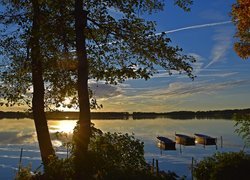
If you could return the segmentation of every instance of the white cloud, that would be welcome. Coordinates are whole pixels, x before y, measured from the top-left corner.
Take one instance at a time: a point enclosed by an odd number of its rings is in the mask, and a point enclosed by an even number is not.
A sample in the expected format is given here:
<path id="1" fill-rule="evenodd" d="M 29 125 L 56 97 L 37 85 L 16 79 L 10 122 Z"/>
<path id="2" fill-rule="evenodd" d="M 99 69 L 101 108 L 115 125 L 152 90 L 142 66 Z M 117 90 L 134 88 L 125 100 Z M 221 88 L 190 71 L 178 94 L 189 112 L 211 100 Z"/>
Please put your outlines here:
<path id="1" fill-rule="evenodd" d="M 198 54 L 194 53 L 189 53 L 190 56 L 193 56 L 196 60 L 196 62 L 192 64 L 193 69 L 193 73 L 196 75 L 198 75 L 202 70 L 202 68 L 204 64 L 205 58 L 204 58 Z"/>
<path id="2" fill-rule="evenodd" d="M 113 97 L 121 96 L 125 91 L 126 90 L 122 89 L 130 86 L 128 84 L 124 84 L 114 85 L 107 84 L 103 81 L 99 81 L 97 82 L 93 80 L 89 80 L 89 86 L 90 88 L 93 92 L 95 97 L 99 99 L 104 99 L 102 100 Z"/>
<path id="3" fill-rule="evenodd" d="M 211 57 L 211 61 L 207 64 L 205 68 L 207 68 L 211 66 L 212 64 L 216 63 L 225 59 L 227 52 L 230 48 L 232 41 L 232 36 L 233 32 L 232 29 L 226 28 L 222 29 L 219 29 L 216 34 L 213 38 L 213 39 L 215 42 L 215 44 L 213 48 L 212 47 Z"/>
<path id="4" fill-rule="evenodd" d="M 169 86 L 165 88 L 154 90 L 148 91 L 136 97 L 141 98 L 145 98 L 160 99 L 177 98 L 181 98 L 199 94 L 213 94 L 220 90 L 229 89 L 236 86 L 244 85 L 250 82 L 247 82 L 242 80 L 240 81 L 231 81 L 219 83 L 207 82 L 193 82 L 187 83 L 177 82 L 169 84 Z"/>
<path id="5" fill-rule="evenodd" d="M 223 73 L 218 72 L 220 73 L 216 73 L 204 74 L 200 74 L 199 77 L 219 77 L 223 78 L 233 76 L 239 73 L 237 72 L 221 72 Z"/>

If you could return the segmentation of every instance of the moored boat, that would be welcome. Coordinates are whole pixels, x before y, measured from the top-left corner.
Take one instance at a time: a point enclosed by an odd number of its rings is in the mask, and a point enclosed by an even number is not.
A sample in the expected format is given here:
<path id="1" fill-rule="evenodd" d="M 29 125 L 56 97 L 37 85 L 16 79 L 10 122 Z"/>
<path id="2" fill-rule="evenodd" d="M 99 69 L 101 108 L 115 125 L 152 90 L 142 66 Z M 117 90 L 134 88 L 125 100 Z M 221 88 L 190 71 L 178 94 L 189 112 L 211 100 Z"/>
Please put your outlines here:
<path id="1" fill-rule="evenodd" d="M 187 135 L 181 134 L 175 134 L 175 139 L 177 144 L 185 145 L 186 146 L 190 146 L 195 145 L 195 138 Z"/>
<path id="2" fill-rule="evenodd" d="M 195 136 L 195 141 L 197 144 L 208 145 L 216 145 L 217 139 L 218 138 L 214 138 L 207 135 L 201 134 L 194 133 L 196 134 L 194 134 Z"/>
<path id="3" fill-rule="evenodd" d="M 168 138 L 162 136 L 158 136 L 157 138 L 158 140 L 158 144 L 157 144 L 160 149 L 167 150 L 176 150 L 175 144 L 177 143 Z"/>

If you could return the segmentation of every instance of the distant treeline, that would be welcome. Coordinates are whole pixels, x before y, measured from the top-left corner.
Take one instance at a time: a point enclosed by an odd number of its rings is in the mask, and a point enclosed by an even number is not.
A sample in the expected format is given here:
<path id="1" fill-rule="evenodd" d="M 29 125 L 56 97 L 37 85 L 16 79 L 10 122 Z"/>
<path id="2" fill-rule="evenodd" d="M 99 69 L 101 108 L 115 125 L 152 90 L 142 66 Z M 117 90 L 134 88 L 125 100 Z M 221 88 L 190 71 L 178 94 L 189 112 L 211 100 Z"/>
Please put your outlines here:
<path id="1" fill-rule="evenodd" d="M 92 112 L 91 115 L 91 119 L 130 119 L 128 118 L 137 119 L 150 119 L 161 118 L 182 119 L 233 119 L 234 114 L 249 114 L 250 116 L 250 108 L 248 109 L 242 109 L 226 110 L 204 111 L 199 111 L 195 112 L 191 111 L 183 111 L 167 112 L 163 113 L 147 112 L 132 112 L 134 113 L 130 114 L 127 112 Z M 48 120 L 57 119 L 72 119 L 76 120 L 79 116 L 79 112 L 47 112 L 46 115 Z M 0 111 L 0 119 L 5 118 L 32 118 L 32 114 L 31 113 L 19 112 L 6 112 Z"/>
<path id="2" fill-rule="evenodd" d="M 129 117 L 129 113 L 127 112 L 92 112 L 91 115 L 91 119 L 128 119 Z M 46 112 L 46 115 L 47 119 L 51 120 L 58 119 L 71 119 L 75 120 L 79 118 L 79 112 L 63 112 L 57 111 L 55 112 Z M 33 118 L 32 113 L 22 112 L 6 112 L 0 111 L 0 119 L 5 118 L 15 118 L 19 119 L 24 118 Z"/>
<path id="3" fill-rule="evenodd" d="M 127 112 L 91 112 L 91 119 L 128 119 L 129 117 L 129 113 Z M 48 112 L 46 113 L 47 119 L 79 119 L 79 112 Z"/>
<path id="4" fill-rule="evenodd" d="M 250 116 L 250 109 L 236 109 L 232 110 L 223 110 L 205 111 L 199 111 L 195 112 L 191 111 L 180 111 L 161 113 L 157 113 L 151 112 L 153 113 L 143 112 L 134 112 L 132 115 L 134 120 L 135 119 L 143 119 L 148 118 L 152 119 L 157 118 L 162 118 L 181 119 L 233 119 L 235 113 L 236 114 L 249 114 Z"/>

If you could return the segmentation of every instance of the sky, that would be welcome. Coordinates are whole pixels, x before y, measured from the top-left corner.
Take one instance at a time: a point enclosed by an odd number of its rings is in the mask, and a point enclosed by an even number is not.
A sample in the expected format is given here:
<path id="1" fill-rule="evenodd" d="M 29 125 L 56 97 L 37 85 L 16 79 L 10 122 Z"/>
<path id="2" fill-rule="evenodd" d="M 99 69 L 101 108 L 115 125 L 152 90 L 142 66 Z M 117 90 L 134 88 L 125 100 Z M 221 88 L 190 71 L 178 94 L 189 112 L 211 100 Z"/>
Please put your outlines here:
<path id="1" fill-rule="evenodd" d="M 191 55 L 195 57 L 197 62 L 193 66 L 196 77 L 193 81 L 185 75 L 174 74 L 171 76 L 164 71 L 160 71 L 149 80 L 128 80 L 121 84 L 115 86 L 107 85 L 101 81 L 97 83 L 92 80 L 88 81 L 99 103 L 103 105 L 102 109 L 97 111 L 134 112 L 159 112 L 182 111 L 192 111 L 234 109 L 250 108 L 250 72 L 247 70 L 250 69 L 250 60 L 241 60 L 233 50 L 235 28 L 229 15 L 231 6 L 236 0 L 215 0 L 211 1 L 201 0 L 199 1 L 195 0 L 191 8 L 191 12 L 185 12 L 178 7 L 173 5 L 171 1 L 166 1 L 166 6 L 164 11 L 145 16 L 146 19 L 156 21 L 157 23 L 157 32 L 166 32 L 168 37 L 172 40 L 172 45 L 177 45 L 183 49 L 185 54 Z M 15 107 L 12 109 L 8 108 L 9 111 L 16 110 L 22 110 L 24 107 Z M 7 108 L 1 107 L 1 111 Z"/>
<path id="2" fill-rule="evenodd" d="M 197 61 L 193 66 L 196 77 L 193 81 L 185 75 L 175 75 L 169 76 L 168 73 L 161 72 L 147 81 L 141 80 L 127 80 L 122 84 L 115 86 L 108 86 L 103 83 L 99 82 L 98 87 L 91 83 L 99 102 L 105 107 L 100 111 L 157 112 L 164 112 L 184 110 L 196 111 L 207 110 L 250 108 L 250 71 L 250 61 L 240 59 L 234 51 L 233 46 L 235 40 L 234 35 L 235 31 L 235 27 L 231 21 L 230 13 L 231 5 L 236 1 L 230 0 L 218 0 L 208 1 L 203 0 L 199 1 L 195 1 L 191 8 L 191 12 L 185 12 L 179 8 L 171 4 L 171 1 L 167 1 L 165 11 L 145 17 L 158 23 L 157 32 L 167 32 L 172 41 L 172 45 L 177 45 L 183 48 L 185 54 L 193 55 Z"/>

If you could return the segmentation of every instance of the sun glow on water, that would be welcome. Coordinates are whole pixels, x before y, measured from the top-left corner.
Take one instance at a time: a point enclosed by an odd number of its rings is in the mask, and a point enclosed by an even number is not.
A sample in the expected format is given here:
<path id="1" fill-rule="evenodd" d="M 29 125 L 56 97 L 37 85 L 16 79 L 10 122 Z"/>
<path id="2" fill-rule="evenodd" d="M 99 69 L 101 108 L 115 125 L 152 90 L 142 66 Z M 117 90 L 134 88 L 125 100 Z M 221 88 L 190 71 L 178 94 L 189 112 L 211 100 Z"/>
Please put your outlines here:
<path id="1" fill-rule="evenodd" d="M 51 131 L 56 132 L 72 133 L 73 133 L 74 128 L 76 124 L 76 121 L 74 120 L 63 120 L 61 121 L 55 121 L 52 123 L 51 123 L 50 127 Z"/>

